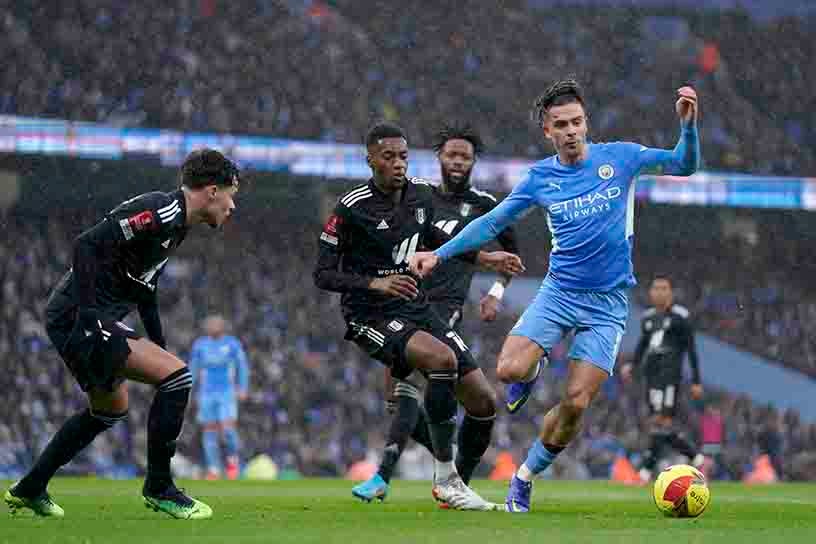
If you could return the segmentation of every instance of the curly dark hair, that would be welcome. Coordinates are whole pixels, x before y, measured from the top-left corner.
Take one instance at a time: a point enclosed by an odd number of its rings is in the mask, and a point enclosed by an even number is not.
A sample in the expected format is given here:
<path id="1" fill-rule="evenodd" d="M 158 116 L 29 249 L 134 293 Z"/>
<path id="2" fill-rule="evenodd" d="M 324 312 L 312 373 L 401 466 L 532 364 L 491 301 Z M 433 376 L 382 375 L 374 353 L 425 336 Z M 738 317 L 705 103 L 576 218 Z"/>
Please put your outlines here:
<path id="1" fill-rule="evenodd" d="M 470 123 L 464 122 L 449 122 L 442 125 L 434 136 L 433 145 L 433 150 L 437 153 L 441 152 L 444 146 L 449 140 L 458 139 L 464 140 L 470 142 L 473 147 L 474 153 L 477 157 L 484 151 L 484 144 L 478 132 Z"/>
<path id="2" fill-rule="evenodd" d="M 574 79 L 566 79 L 557 81 L 551 85 L 540 95 L 536 99 L 533 106 L 532 119 L 540 125 L 544 123 L 548 111 L 551 107 L 576 102 L 586 107 L 582 89 L 579 83 Z"/>

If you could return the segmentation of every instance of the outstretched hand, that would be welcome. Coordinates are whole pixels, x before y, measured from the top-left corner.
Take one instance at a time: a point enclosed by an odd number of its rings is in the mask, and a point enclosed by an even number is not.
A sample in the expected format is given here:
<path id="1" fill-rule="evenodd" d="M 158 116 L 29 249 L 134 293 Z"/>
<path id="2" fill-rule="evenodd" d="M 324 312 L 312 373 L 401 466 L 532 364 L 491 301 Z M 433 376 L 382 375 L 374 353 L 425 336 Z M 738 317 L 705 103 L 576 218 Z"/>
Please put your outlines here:
<path id="1" fill-rule="evenodd" d="M 503 251 L 496 251 L 492 252 L 480 252 L 478 258 L 478 264 L 489 270 L 509 276 L 514 276 L 523 272 L 526 270 L 520 257 L 515 254 Z"/>
<path id="2" fill-rule="evenodd" d="M 418 277 L 423 278 L 430 274 L 432 270 L 436 267 L 439 261 L 439 257 L 434 252 L 416 252 L 409 260 L 409 267 L 412 273 Z"/>
<path id="3" fill-rule="evenodd" d="M 679 97 L 676 103 L 676 111 L 681 120 L 685 124 L 691 124 L 696 123 L 698 116 L 698 100 L 696 91 L 691 86 L 685 86 L 678 89 L 677 94 L 678 92 Z"/>

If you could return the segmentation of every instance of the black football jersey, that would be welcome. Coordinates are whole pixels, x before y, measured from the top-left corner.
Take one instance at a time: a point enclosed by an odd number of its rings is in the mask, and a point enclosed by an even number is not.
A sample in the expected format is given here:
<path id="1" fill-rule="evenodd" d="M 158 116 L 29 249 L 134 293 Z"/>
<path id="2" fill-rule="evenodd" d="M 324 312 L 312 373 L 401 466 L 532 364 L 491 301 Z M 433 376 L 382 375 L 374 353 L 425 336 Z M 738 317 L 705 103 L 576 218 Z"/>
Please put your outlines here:
<path id="1" fill-rule="evenodd" d="M 665 312 L 659 311 L 655 308 L 649 308 L 644 312 L 641 322 L 641 335 L 635 354 L 635 364 L 642 365 L 642 373 L 648 382 L 654 384 L 675 384 L 682 382 L 684 354 L 688 353 L 693 375 L 693 383 L 700 383 L 700 376 L 698 360 L 694 339 L 694 333 L 690 318 L 689 312 L 685 307 L 675 304 Z"/>
<path id="2" fill-rule="evenodd" d="M 434 249 L 449 239 L 442 230 L 434 227 L 435 216 L 431 186 L 426 182 L 414 178 L 409 180 L 403 188 L 400 201 L 395 203 L 392 196 L 382 193 L 371 180 L 366 184 L 356 187 L 341 197 L 325 226 L 319 240 L 320 253 L 314 275 L 316 285 L 323 289 L 342 293 L 341 302 L 346 319 L 424 312 L 428 305 L 422 284 L 419 296 L 411 302 L 398 298 L 380 294 L 367 288 L 372 279 L 401 274 L 410 275 L 408 263 L 411 256 L 418 250 Z"/>
<path id="3" fill-rule="evenodd" d="M 497 199 L 489 193 L 471 188 L 459 193 L 445 192 L 440 185 L 432 188 L 432 194 L 434 209 L 434 227 L 441 230 L 448 236 L 453 237 L 472 221 L 493 209 L 498 203 Z M 451 259 L 441 263 L 423 283 L 423 285 L 431 301 L 452 305 L 462 306 L 467 297 L 476 267 L 473 263 L 458 259 Z M 499 233 L 498 241 L 505 251 L 518 254 L 518 247 L 512 226 Z"/>
<path id="4" fill-rule="evenodd" d="M 144 302 L 155 300 L 158 281 L 170 256 L 183 240 L 187 234 L 185 197 L 181 189 L 170 193 L 153 192 L 140 195 L 121 204 L 111 211 L 98 223 L 80 235 L 75 242 L 74 263 L 56 287 L 49 302 L 49 313 L 61 313 L 82 305 L 93 306 L 112 319 L 121 319 Z M 78 269 L 93 269 L 93 280 L 89 286 Z"/>

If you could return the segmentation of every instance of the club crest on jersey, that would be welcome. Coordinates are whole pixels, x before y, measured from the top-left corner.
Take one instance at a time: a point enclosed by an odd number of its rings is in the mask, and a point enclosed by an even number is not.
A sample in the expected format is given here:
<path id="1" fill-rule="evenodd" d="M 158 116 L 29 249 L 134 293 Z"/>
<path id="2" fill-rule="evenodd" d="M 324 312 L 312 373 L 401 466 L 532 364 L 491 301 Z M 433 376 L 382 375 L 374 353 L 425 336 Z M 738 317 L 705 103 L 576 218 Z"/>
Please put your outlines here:
<path id="1" fill-rule="evenodd" d="M 614 175 L 614 168 L 609 164 L 605 164 L 600 166 L 598 170 L 598 175 L 601 179 L 606 180 L 611 179 Z"/>
<path id="2" fill-rule="evenodd" d="M 426 216 L 425 213 L 425 209 L 423 208 L 417 208 L 415 214 L 416 219 L 417 221 L 420 225 L 424 224 Z"/>
<path id="3" fill-rule="evenodd" d="M 393 332 L 397 332 L 401 331 L 404 327 L 403 323 L 400 321 L 395 319 L 390 322 L 387 326 L 387 328 Z"/>
<path id="4" fill-rule="evenodd" d="M 463 217 L 468 217 L 471 213 L 472 209 L 472 205 L 468 203 L 463 203 L 460 209 L 460 215 Z"/>

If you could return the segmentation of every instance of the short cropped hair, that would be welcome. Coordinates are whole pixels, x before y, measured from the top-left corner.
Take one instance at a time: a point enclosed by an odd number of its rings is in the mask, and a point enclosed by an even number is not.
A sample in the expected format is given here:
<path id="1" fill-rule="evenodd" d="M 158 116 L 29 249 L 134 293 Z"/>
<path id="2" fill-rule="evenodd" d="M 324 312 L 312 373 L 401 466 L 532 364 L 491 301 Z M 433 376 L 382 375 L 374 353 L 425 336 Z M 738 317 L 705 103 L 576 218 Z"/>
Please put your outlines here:
<path id="1" fill-rule="evenodd" d="M 192 152 L 187 156 L 182 165 L 180 175 L 180 184 L 193 190 L 210 185 L 225 186 L 238 186 L 240 179 L 240 173 L 237 166 L 220 152 L 209 148 L 204 148 Z"/>
<path id="2" fill-rule="evenodd" d="M 393 123 L 387 122 L 379 122 L 371 127 L 366 134 L 365 145 L 368 146 L 378 144 L 380 140 L 387 138 L 402 138 L 408 141 L 402 128 Z"/>

